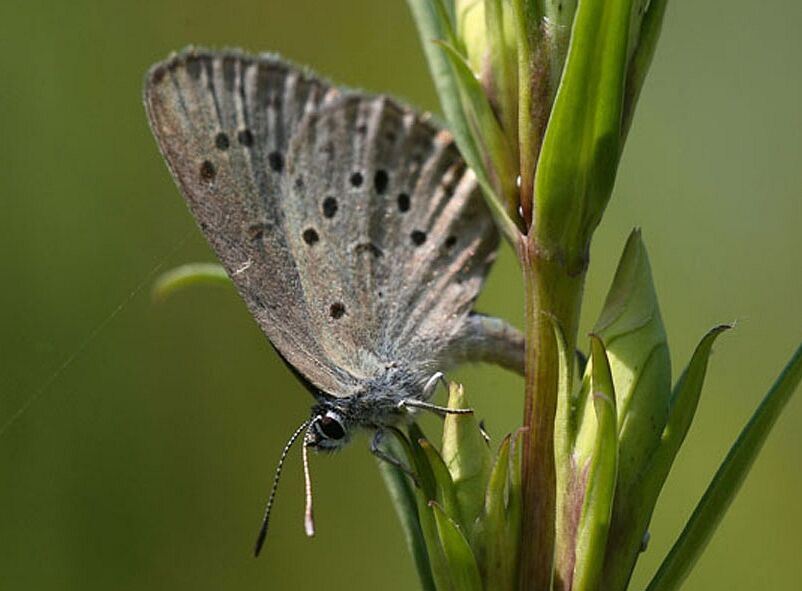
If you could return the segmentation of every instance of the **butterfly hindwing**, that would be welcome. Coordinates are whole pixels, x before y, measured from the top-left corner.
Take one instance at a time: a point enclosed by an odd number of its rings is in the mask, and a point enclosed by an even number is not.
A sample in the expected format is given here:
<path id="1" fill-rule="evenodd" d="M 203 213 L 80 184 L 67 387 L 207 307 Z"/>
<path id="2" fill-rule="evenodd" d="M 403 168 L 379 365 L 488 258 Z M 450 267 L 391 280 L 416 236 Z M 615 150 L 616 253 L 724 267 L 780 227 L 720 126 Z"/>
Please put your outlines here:
<path id="1" fill-rule="evenodd" d="M 387 97 L 348 93 L 306 117 L 290 144 L 284 206 L 286 233 L 299 271 L 311 317 L 326 353 L 340 365 L 356 375 L 370 374 L 374 367 L 399 360 L 416 365 L 436 364 L 469 313 L 498 244 L 497 234 L 474 178 L 461 159 L 450 134 Z"/>

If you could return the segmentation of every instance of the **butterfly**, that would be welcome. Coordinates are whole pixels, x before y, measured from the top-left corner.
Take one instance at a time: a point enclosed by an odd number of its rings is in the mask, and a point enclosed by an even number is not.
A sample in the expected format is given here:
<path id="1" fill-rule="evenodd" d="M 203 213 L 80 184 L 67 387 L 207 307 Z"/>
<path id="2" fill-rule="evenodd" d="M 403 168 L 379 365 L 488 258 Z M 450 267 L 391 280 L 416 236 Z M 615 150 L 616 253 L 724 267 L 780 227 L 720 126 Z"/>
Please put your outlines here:
<path id="1" fill-rule="evenodd" d="M 474 176 L 461 158 L 450 133 L 422 115 L 388 97 L 341 89 L 271 54 L 252 56 L 236 51 L 211 51 L 189 48 L 152 67 L 145 79 L 144 101 L 150 125 L 165 160 L 198 225 L 222 263 L 246 305 L 276 351 L 316 399 L 310 416 L 292 435 L 281 455 L 256 547 L 261 549 L 283 462 L 294 441 L 302 435 L 307 507 L 305 523 L 308 535 L 314 534 L 307 448 L 333 451 L 343 446 L 358 427 L 375 431 L 371 448 L 379 457 L 395 463 L 380 447 L 382 432 L 422 408 L 441 413 L 456 412 L 429 402 L 444 371 L 466 361 L 488 361 L 523 372 L 523 335 L 503 321 L 473 312 L 473 305 L 497 251 L 499 237 Z"/>

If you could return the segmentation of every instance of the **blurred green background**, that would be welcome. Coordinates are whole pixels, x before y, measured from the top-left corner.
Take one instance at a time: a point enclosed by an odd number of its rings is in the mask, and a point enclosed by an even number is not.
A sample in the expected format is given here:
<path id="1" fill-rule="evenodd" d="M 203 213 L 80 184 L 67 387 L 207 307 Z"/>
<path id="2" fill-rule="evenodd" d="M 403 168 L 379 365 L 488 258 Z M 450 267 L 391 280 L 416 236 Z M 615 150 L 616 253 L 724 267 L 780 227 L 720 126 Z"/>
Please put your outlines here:
<path id="1" fill-rule="evenodd" d="M 410 18 L 403 0 L 178 2 L 51 1 L 5 0 L 0 6 L 0 163 L 0 271 L 0 425 L 7 425 L 0 435 L 0 589 L 415 589 L 415 579 L 400 531 L 363 436 L 337 457 L 313 457 L 319 536 L 307 541 L 302 530 L 302 483 L 297 451 L 288 463 L 264 556 L 254 561 L 250 553 L 274 464 L 287 435 L 307 415 L 310 398 L 278 360 L 232 290 L 204 288 L 184 292 L 158 306 L 148 292 L 157 271 L 188 261 L 212 259 L 155 148 L 140 101 L 142 75 L 151 63 L 188 44 L 275 50 L 340 82 L 396 95 L 426 109 L 438 108 Z M 741 0 L 725 3 L 671 2 L 660 47 L 640 104 L 618 179 L 615 196 L 595 240 L 582 331 L 592 326 L 630 227 L 643 227 L 678 373 L 703 332 L 717 322 L 738 320 L 738 329 L 719 339 L 700 411 L 652 523 L 652 544 L 640 563 L 633 589 L 641 589 L 678 532 L 735 436 L 801 338 L 802 276 L 802 7 L 796 2 L 765 4 Z M 748 481 L 685 589 L 798 589 L 802 580 L 802 398 L 797 396 L 777 426 Z M 518 425 L 522 380 L 494 368 L 473 366 L 458 373 L 496 438 Z M 481 300 L 481 309 L 521 322 L 519 277 L 509 249 L 503 252 Z"/>

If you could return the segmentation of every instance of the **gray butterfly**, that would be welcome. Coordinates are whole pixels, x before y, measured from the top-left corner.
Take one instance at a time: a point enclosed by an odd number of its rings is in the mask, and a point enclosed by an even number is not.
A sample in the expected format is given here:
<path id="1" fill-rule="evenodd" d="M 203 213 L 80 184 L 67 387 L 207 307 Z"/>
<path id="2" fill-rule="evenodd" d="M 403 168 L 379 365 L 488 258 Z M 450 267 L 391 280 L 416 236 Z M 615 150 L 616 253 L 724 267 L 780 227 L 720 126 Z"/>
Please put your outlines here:
<path id="1" fill-rule="evenodd" d="M 315 397 L 311 417 L 296 430 L 282 453 L 256 550 L 262 545 L 281 467 L 291 445 L 302 433 L 307 492 L 307 533 L 313 533 L 307 447 L 333 451 L 346 443 L 357 426 L 375 430 L 371 451 L 392 462 L 380 449 L 381 431 L 421 408 L 443 413 L 450 411 L 429 402 L 444 371 L 464 361 L 488 361 L 523 372 L 523 337 L 502 320 L 472 313 L 473 304 L 498 247 L 498 236 L 473 174 L 466 168 L 448 131 L 390 98 L 339 89 L 271 55 L 250 56 L 237 52 L 213 52 L 189 49 L 151 68 L 145 81 L 144 100 L 153 133 L 189 208 L 262 330 L 284 360 Z"/>

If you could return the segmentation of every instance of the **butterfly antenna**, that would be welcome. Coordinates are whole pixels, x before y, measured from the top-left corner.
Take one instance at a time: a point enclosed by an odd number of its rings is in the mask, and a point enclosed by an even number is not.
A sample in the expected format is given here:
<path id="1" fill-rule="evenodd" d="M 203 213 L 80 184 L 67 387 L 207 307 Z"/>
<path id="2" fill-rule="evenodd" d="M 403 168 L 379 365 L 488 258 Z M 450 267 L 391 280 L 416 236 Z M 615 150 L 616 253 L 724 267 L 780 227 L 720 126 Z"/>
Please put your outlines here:
<path id="1" fill-rule="evenodd" d="M 291 436 L 285 445 L 276 468 L 273 482 L 264 513 L 260 528 L 255 545 L 254 552 L 255 557 L 259 555 L 265 541 L 267 533 L 271 511 L 274 502 L 284 463 L 292 446 L 303 431 L 307 432 L 306 438 L 308 438 L 308 431 L 311 421 L 306 419 Z M 306 441 L 304 444 L 304 464 L 306 467 Z"/>
<path id="2" fill-rule="evenodd" d="M 305 507 L 304 526 L 307 537 L 314 537 L 315 531 L 313 509 L 312 485 L 309 467 L 308 453 L 308 449 L 311 439 L 311 430 L 316 421 L 311 421 L 307 428 L 302 451 L 304 477 L 305 481 Z"/>

